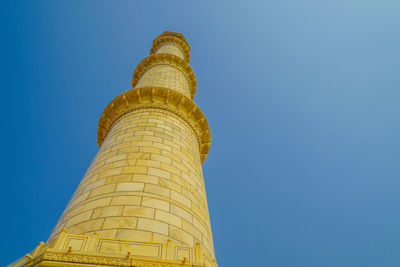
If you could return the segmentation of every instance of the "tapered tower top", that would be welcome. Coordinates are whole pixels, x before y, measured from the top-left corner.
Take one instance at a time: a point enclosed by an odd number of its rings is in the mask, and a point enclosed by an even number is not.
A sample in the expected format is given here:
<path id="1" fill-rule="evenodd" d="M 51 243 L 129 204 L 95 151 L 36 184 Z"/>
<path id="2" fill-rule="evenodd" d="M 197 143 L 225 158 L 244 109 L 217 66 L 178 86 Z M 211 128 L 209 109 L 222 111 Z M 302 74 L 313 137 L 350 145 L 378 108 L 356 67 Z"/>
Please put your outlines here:
<path id="1" fill-rule="evenodd" d="M 185 37 L 180 33 L 166 31 L 154 39 L 149 56 L 145 58 L 137 65 L 132 78 L 132 89 L 128 90 L 117 97 L 105 108 L 98 124 L 97 141 L 98 145 L 101 146 L 112 126 L 123 115 L 140 105 L 156 103 L 175 108 L 186 115 L 183 116 L 193 128 L 197 135 L 200 154 L 201 162 L 205 161 L 210 145 L 211 139 L 209 127 L 208 123 L 202 111 L 193 101 L 197 88 L 195 75 L 189 63 L 190 59 L 190 47 Z"/>
<path id="2" fill-rule="evenodd" d="M 132 89 L 150 85 L 153 86 L 168 88 L 179 92 L 192 99 L 194 98 L 196 91 L 196 78 L 194 73 L 189 64 L 190 60 L 190 46 L 184 36 L 180 33 L 166 31 L 154 39 L 152 47 L 150 51 L 150 55 L 141 61 L 136 68 L 132 80 Z M 168 66 L 169 70 L 167 71 L 160 66 Z"/>
<path id="3" fill-rule="evenodd" d="M 170 53 L 178 56 L 186 60 L 189 64 L 190 60 L 190 46 L 183 34 L 169 31 L 166 31 L 153 40 L 153 45 L 150 52 L 150 55 L 161 53 Z"/>

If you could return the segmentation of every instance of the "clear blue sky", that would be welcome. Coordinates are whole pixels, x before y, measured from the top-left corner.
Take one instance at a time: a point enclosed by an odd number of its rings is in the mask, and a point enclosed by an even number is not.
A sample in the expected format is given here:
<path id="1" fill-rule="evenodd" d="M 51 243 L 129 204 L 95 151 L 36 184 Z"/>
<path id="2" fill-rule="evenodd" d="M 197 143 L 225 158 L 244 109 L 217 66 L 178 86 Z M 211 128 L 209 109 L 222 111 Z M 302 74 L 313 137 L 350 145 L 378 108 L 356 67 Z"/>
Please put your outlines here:
<path id="1" fill-rule="evenodd" d="M 0 18 L 2 26 L 1 47 L 1 179 L 1 219 L 0 266 L 5 265 L 31 251 L 39 242 L 46 240 L 98 149 L 96 142 L 97 123 L 102 110 L 118 94 L 131 88 L 131 78 L 136 65 L 148 55 L 153 39 L 165 30 L 177 31 L 184 34 L 192 47 L 192 66 L 199 82 L 195 100 L 208 118 L 212 133 L 212 145 L 204 169 L 216 254 L 221 267 L 246 266 L 299 267 L 400 267 L 400 104 L 400 2 L 396 0 L 294 0 L 264 1 L 11 1 L 2 3 Z"/>

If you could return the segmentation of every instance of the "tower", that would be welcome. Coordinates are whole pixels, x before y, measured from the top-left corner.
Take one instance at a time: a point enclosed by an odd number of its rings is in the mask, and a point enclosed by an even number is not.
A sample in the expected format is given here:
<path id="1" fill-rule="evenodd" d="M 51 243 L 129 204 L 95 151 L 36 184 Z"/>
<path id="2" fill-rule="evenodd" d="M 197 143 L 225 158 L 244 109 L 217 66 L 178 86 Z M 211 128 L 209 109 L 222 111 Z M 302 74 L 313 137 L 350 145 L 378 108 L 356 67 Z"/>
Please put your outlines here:
<path id="1" fill-rule="evenodd" d="M 35 250 L 15 262 L 10 266 L 92 266 L 96 265 L 115 266 L 217 266 L 215 258 L 202 167 L 210 145 L 210 133 L 207 121 L 201 110 L 192 100 L 196 91 L 196 78 L 190 66 L 190 47 L 183 34 L 166 31 L 155 39 L 149 55 L 136 67 L 132 82 L 132 88 L 116 97 L 104 110 L 99 121 L 97 133 L 97 141 L 100 148 L 65 210 L 46 243 L 41 242 Z"/>

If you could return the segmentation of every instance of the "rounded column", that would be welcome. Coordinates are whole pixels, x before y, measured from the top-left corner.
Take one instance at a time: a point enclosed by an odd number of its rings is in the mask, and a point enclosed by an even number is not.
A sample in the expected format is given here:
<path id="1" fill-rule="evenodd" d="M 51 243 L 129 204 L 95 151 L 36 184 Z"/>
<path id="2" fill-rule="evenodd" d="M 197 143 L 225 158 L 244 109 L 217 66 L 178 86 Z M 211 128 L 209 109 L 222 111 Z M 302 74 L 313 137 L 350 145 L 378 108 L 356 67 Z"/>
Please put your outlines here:
<path id="1" fill-rule="evenodd" d="M 97 232 L 100 237 L 147 242 L 173 243 L 179 245 L 200 248 L 211 258 L 215 258 L 204 182 L 201 165 L 207 154 L 210 142 L 210 134 L 207 121 L 202 112 L 192 100 L 196 90 L 196 82 L 194 74 L 189 65 L 190 57 L 190 46 L 181 34 L 166 32 L 154 40 L 150 55 L 139 64 L 133 76 L 133 89 L 123 93 L 112 101 L 105 109 L 99 122 L 98 133 L 98 141 L 100 149 L 52 233 L 50 239 L 56 236 L 65 227 L 70 234 L 89 234 Z"/>

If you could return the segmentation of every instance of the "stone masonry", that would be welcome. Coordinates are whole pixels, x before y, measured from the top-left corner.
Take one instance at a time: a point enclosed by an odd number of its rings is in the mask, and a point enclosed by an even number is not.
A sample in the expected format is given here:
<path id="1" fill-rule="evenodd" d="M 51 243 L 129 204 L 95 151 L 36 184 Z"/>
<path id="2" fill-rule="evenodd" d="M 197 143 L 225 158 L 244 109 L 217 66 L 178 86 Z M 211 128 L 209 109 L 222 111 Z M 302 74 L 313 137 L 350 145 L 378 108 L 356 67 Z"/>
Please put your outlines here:
<path id="1" fill-rule="evenodd" d="M 77 266 L 99 264 L 109 266 L 216 266 L 215 257 L 202 166 L 210 146 L 210 133 L 207 121 L 202 112 L 193 101 L 196 89 L 196 80 L 190 65 L 190 47 L 182 34 L 167 31 L 155 39 L 149 56 L 142 61 L 135 70 L 132 83 L 133 87 L 116 98 L 106 107 L 100 119 L 98 129 L 98 142 L 100 149 L 90 166 L 46 243 L 42 243 L 32 252 L 15 262 L 10 266 Z"/>

